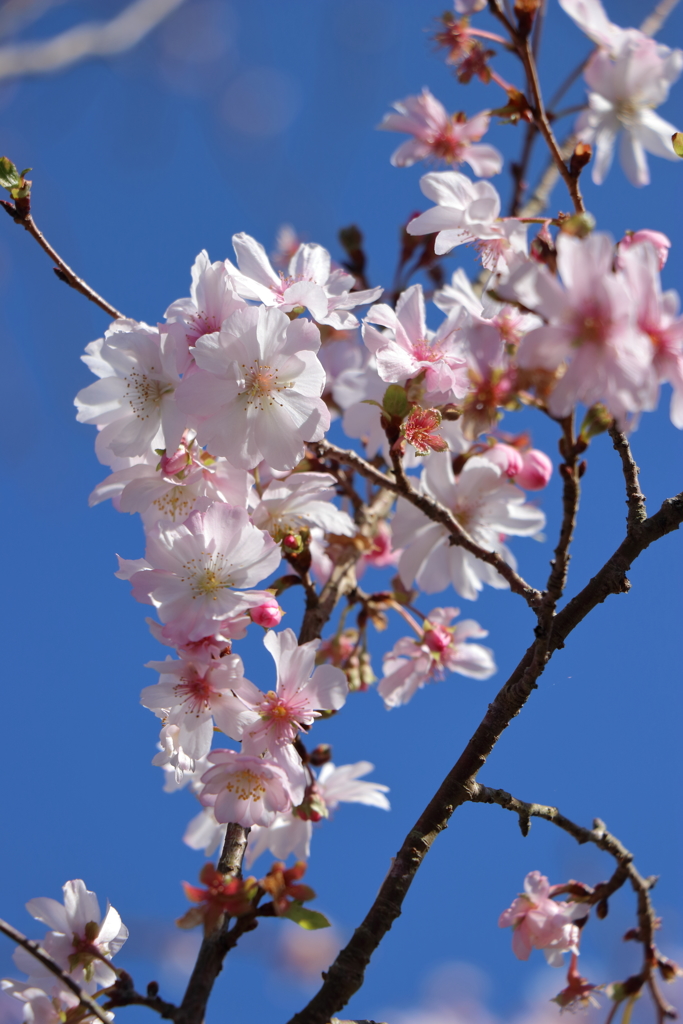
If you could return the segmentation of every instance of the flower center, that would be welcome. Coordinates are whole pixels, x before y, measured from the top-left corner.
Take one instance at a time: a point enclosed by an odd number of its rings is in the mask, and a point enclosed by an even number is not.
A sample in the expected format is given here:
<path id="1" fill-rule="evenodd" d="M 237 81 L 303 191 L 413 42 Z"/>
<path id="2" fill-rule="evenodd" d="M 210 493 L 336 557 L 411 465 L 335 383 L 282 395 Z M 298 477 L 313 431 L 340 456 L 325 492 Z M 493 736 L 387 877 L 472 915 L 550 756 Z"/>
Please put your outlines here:
<path id="1" fill-rule="evenodd" d="M 258 359 L 248 368 L 242 364 L 245 382 L 245 389 L 241 394 L 246 397 L 247 405 L 256 404 L 263 410 L 265 403 L 282 405 L 277 399 L 276 394 L 293 386 L 289 383 L 279 381 L 277 369 L 261 363 Z"/>
<path id="2" fill-rule="evenodd" d="M 413 353 L 415 358 L 420 361 L 432 363 L 440 359 L 442 354 L 438 346 L 433 346 L 425 338 L 413 344 Z"/>
<path id="3" fill-rule="evenodd" d="M 436 625 L 429 629 L 425 630 L 423 641 L 430 650 L 435 654 L 439 654 L 449 647 L 452 639 L 452 636 L 449 630 L 442 626 Z"/>
<path id="4" fill-rule="evenodd" d="M 148 419 L 152 410 L 159 404 L 164 396 L 171 393 L 173 389 L 159 380 L 133 369 L 126 378 L 127 398 L 134 415 L 141 420 Z"/>
<path id="5" fill-rule="evenodd" d="M 259 706 L 259 713 L 263 719 L 271 719 L 277 721 L 290 721 L 294 718 L 286 703 L 273 691 L 269 691 L 266 695 L 264 700 Z"/>
<path id="6" fill-rule="evenodd" d="M 180 703 L 186 705 L 186 713 L 200 715 L 202 711 L 208 710 L 210 698 L 213 692 L 212 686 L 207 678 L 196 675 L 190 678 L 181 677 L 180 683 L 174 687 L 174 692 L 179 699 Z"/>
<path id="7" fill-rule="evenodd" d="M 260 800 L 266 793 L 266 788 L 261 777 L 255 772 L 249 769 L 242 769 L 235 772 L 230 776 L 225 788 L 230 792 L 234 793 L 237 798 L 241 800 L 245 800 L 252 799 L 256 801 Z"/>
<path id="8" fill-rule="evenodd" d="M 194 503 L 194 495 L 190 494 L 187 488 L 182 486 L 174 486 L 154 500 L 152 504 L 156 506 L 160 512 L 174 521 L 180 519 L 184 521 L 192 510 Z"/>
<path id="9" fill-rule="evenodd" d="M 229 588 L 232 584 L 229 572 L 232 564 L 226 564 L 224 555 L 219 553 L 211 555 L 205 552 L 201 552 L 209 561 L 194 559 L 189 560 L 183 567 L 187 575 L 180 578 L 184 582 L 189 582 L 193 599 L 197 597 L 210 596 L 215 600 L 218 591 Z"/>

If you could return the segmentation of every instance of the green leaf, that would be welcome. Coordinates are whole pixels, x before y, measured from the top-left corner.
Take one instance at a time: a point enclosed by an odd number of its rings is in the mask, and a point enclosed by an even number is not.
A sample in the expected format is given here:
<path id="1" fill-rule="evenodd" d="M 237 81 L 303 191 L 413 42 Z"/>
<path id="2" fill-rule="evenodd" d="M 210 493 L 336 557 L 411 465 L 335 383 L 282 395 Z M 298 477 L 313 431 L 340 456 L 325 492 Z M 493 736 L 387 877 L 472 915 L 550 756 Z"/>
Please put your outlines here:
<path id="1" fill-rule="evenodd" d="M 679 157 L 683 158 L 683 132 L 677 132 L 672 135 L 672 140 L 674 151 Z"/>
<path id="2" fill-rule="evenodd" d="M 8 158 L 4 156 L 0 158 L 0 185 L 9 191 L 20 186 L 21 182 L 21 177 L 15 165 Z"/>
<path id="3" fill-rule="evenodd" d="M 383 397 L 383 408 L 386 414 L 391 417 L 395 417 L 401 420 L 410 412 L 410 406 L 405 389 L 401 386 L 396 384 L 390 384 Z"/>
<path id="4" fill-rule="evenodd" d="M 315 930 L 327 927 L 330 927 L 330 923 L 324 915 L 316 911 L 305 908 L 299 902 L 294 902 L 283 916 L 293 921 L 301 927 L 307 930 Z"/>

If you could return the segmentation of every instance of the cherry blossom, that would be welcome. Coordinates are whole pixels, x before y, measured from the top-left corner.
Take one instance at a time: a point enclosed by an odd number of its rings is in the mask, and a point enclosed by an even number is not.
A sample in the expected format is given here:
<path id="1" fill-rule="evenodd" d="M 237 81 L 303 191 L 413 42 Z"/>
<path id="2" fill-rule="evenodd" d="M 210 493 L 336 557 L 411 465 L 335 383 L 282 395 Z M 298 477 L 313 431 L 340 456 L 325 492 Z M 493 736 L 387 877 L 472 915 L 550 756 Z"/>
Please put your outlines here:
<path id="1" fill-rule="evenodd" d="M 623 268 L 635 299 L 637 326 L 651 341 L 654 349 L 653 366 L 659 382 L 669 381 L 673 390 L 670 407 L 671 420 L 677 428 L 683 429 L 683 318 L 679 314 L 679 295 L 673 290 L 662 293 L 659 269 L 659 254 L 653 245 L 641 243 L 628 249 L 622 258 Z"/>
<path id="2" fill-rule="evenodd" d="M 517 897 L 509 908 L 500 915 L 499 927 L 513 927 L 513 951 L 519 960 L 527 960 L 533 949 L 542 949 L 550 966 L 559 967 L 564 963 L 563 953 L 570 952 L 577 955 L 580 932 L 575 922 L 588 916 L 588 908 L 584 905 L 571 902 L 556 901 L 550 898 L 552 890 L 546 877 L 534 870 L 526 876 L 524 886 L 525 892 Z"/>
<path id="3" fill-rule="evenodd" d="M 146 665 L 160 673 L 159 683 L 142 689 L 141 703 L 161 718 L 166 726 L 178 726 L 179 732 L 173 738 L 174 746 L 180 747 L 185 755 L 193 760 L 205 757 L 211 748 L 215 721 L 217 727 L 233 738 L 239 738 L 242 730 L 242 719 L 250 723 L 251 717 L 235 695 L 245 685 L 252 686 L 245 678 L 242 660 L 238 655 L 228 655 L 215 661 L 195 663 L 188 659 L 174 660 L 169 658 L 161 662 L 150 662 Z"/>
<path id="4" fill-rule="evenodd" d="M 617 266 L 622 267 L 622 255 L 635 245 L 648 244 L 652 245 L 656 251 L 658 259 L 659 269 L 662 270 L 667 261 L 671 242 L 667 236 L 660 232 L 649 229 L 642 229 L 636 232 L 628 231 L 618 244 L 617 253 Z"/>
<path id="5" fill-rule="evenodd" d="M 65 986 L 59 988 L 53 985 L 49 993 L 34 985 L 14 981 L 10 979 L 1 979 L 0 984 L 0 989 L 23 1003 L 23 1021 L 27 1024 L 63 1024 L 68 1011 L 78 1006 L 78 997 Z M 90 1022 L 96 1019 L 93 1014 L 78 1018 L 83 1022 Z M 107 1015 L 113 1020 L 114 1014 Z"/>
<path id="6" fill-rule="evenodd" d="M 277 754 L 277 749 L 293 742 L 299 730 L 309 728 L 322 711 L 338 710 L 344 705 L 348 691 L 348 685 L 344 672 L 331 665 L 315 666 L 315 659 L 320 643 L 318 639 L 298 646 L 296 635 L 290 628 L 279 633 L 269 632 L 264 638 L 264 644 L 275 661 L 277 672 L 276 690 L 264 694 L 255 687 L 241 688 L 238 693 L 247 708 L 255 712 L 258 724 L 247 727 L 242 736 L 244 748 L 252 752 Z"/>
<path id="7" fill-rule="evenodd" d="M 653 111 L 667 99 L 670 86 L 679 76 L 683 67 L 683 51 L 670 49 L 639 33 L 632 33 L 621 45 L 614 59 L 606 50 L 598 50 L 591 58 L 583 75 L 589 87 L 588 108 L 580 116 L 575 127 L 580 139 L 596 146 L 596 157 L 592 164 L 592 179 L 597 185 L 603 182 L 610 168 L 616 138 L 621 132 L 620 160 L 626 176 L 633 185 L 644 186 L 650 181 L 646 152 L 674 161 L 678 160 L 670 138 L 677 129 Z"/>
<path id="8" fill-rule="evenodd" d="M 450 458 L 442 455 L 430 457 L 421 478 L 422 489 L 450 509 L 471 538 L 486 550 L 498 551 L 513 568 L 517 562 L 501 539 L 501 535 L 533 536 L 543 528 L 546 519 L 542 511 L 525 502 L 524 493 L 509 482 L 499 468 L 480 455 L 469 458 L 458 478 L 454 477 Z M 449 536 L 446 527 L 427 519 L 421 510 L 401 499 L 392 526 L 395 542 L 405 548 L 399 563 L 399 572 L 404 585 L 410 587 L 414 582 L 426 593 L 437 593 L 452 583 L 457 593 L 468 600 L 475 600 L 484 583 L 498 589 L 506 589 L 509 585 L 493 568 L 461 547 L 449 544 Z"/>
<path id="9" fill-rule="evenodd" d="M 88 502 L 92 506 L 111 498 L 116 509 L 128 513 L 141 513 L 146 527 L 159 520 L 181 523 L 186 520 L 192 511 L 205 511 L 214 500 L 247 508 L 254 477 L 245 470 L 234 467 L 225 458 L 215 458 L 201 448 L 192 440 L 184 437 L 178 449 L 170 456 L 151 456 L 145 461 L 113 472 L 92 491 Z"/>
<path id="10" fill-rule="evenodd" d="M 474 182 L 457 171 L 429 172 L 420 179 L 420 187 L 425 196 L 438 205 L 408 222 L 406 230 L 410 235 L 420 235 L 438 232 L 434 245 L 436 254 L 445 254 L 456 246 L 475 239 L 499 239 L 501 228 L 495 224 L 501 209 L 500 198 L 495 188 L 487 181 Z"/>
<path id="11" fill-rule="evenodd" d="M 276 470 L 292 469 L 303 455 L 305 442 L 320 440 L 330 425 L 329 411 L 321 398 L 325 381 L 324 370 L 316 356 L 320 343 L 319 330 L 309 320 L 301 319 L 292 321 L 280 309 L 261 307 L 238 311 L 225 321 L 220 332 L 199 338 L 193 351 L 199 371 L 185 377 L 178 390 L 178 404 L 195 422 L 199 442 L 215 454 L 225 456 L 232 464 L 245 469 L 253 469 L 263 458 Z"/>
<path id="12" fill-rule="evenodd" d="M 262 245 L 245 233 L 238 233 L 232 239 L 238 265 L 237 269 L 226 259 L 226 265 L 232 285 L 240 296 L 289 312 L 302 307 L 307 308 L 316 322 L 341 330 L 357 327 L 359 322 L 349 310 L 373 301 L 381 295 L 382 287 L 361 291 L 353 291 L 355 277 L 342 269 L 333 269 L 329 253 L 320 245 L 307 243 L 300 246 L 290 260 L 287 275 L 275 272 Z"/>
<path id="13" fill-rule="evenodd" d="M 428 331 L 422 286 L 416 283 L 399 296 L 395 310 L 384 304 L 375 305 L 368 311 L 363 330 L 363 338 L 367 347 L 375 356 L 378 372 L 383 381 L 396 383 L 415 377 L 424 372 L 427 401 L 434 401 L 436 396 L 443 396 L 443 402 L 457 401 L 464 397 L 468 387 L 466 366 L 456 334 L 457 324 L 449 320 L 444 321 L 436 333 Z M 383 332 L 377 330 L 373 324 L 386 328 Z"/>
<path id="14" fill-rule="evenodd" d="M 292 782 L 284 770 L 272 760 L 224 749 L 211 751 L 208 758 L 212 765 L 203 775 L 200 799 L 203 805 L 212 807 L 218 823 L 236 822 L 246 828 L 256 825 L 270 825 L 278 812 L 283 812 L 300 802 L 303 796 L 303 782 L 297 784 Z"/>
<path id="15" fill-rule="evenodd" d="M 152 760 L 152 764 L 163 768 L 167 774 L 171 771 L 177 787 L 181 785 L 184 780 L 196 770 L 197 760 L 186 753 L 182 747 L 180 742 L 182 734 L 180 726 L 176 724 L 164 725 L 160 733 L 158 745 L 161 749 Z M 165 787 L 166 791 L 174 790 Z"/>
<path id="16" fill-rule="evenodd" d="M 176 449 L 186 425 L 184 416 L 176 404 L 174 392 L 179 380 L 170 344 L 159 335 L 158 329 L 132 320 L 116 320 L 104 337 L 88 344 L 83 360 L 100 380 L 81 390 L 74 401 L 79 422 L 97 425 L 101 430 L 96 451 L 101 460 L 110 463 L 113 456 L 132 457 L 146 455 L 154 447 Z"/>
<path id="17" fill-rule="evenodd" d="M 516 448 L 504 443 L 497 442 L 480 453 L 481 455 L 489 461 L 498 466 L 505 475 L 512 480 L 523 468 L 523 462 L 521 452 Z"/>
<path id="18" fill-rule="evenodd" d="M 251 523 L 246 510 L 216 502 L 205 513 L 193 512 L 185 523 L 175 527 L 157 524 L 148 536 L 146 559 L 152 569 L 143 569 L 130 577 L 135 599 L 154 605 L 163 624 L 193 642 L 216 633 L 219 623 L 246 606 L 245 597 L 232 588 L 248 588 L 258 583 L 276 569 L 280 559 L 279 550 L 271 538 Z"/>
<path id="19" fill-rule="evenodd" d="M 473 620 L 464 620 L 453 627 L 449 623 L 460 613 L 458 608 L 434 608 L 423 622 L 422 636 L 416 640 L 411 637 L 402 638 L 384 658 L 384 677 L 378 685 L 378 692 L 388 709 L 407 703 L 417 691 L 430 681 L 443 679 L 446 671 L 480 679 L 489 678 L 496 670 L 492 650 L 467 640 L 484 638 L 489 633 Z"/>
<path id="20" fill-rule="evenodd" d="M 63 887 L 64 899 L 63 905 L 50 897 L 40 897 L 29 900 L 26 906 L 31 915 L 52 929 L 41 942 L 42 948 L 82 987 L 91 994 L 98 989 L 113 984 L 117 976 L 106 962 L 121 949 L 128 936 L 128 930 L 122 923 L 118 912 L 109 905 L 103 919 L 95 892 L 88 891 L 83 880 L 68 881 Z M 14 963 L 29 976 L 28 984 L 43 988 L 46 981 L 54 979 L 54 975 L 21 946 L 14 953 Z"/>
<path id="21" fill-rule="evenodd" d="M 296 534 L 304 527 L 319 527 L 328 533 L 353 537 L 357 530 L 349 515 L 335 506 L 332 499 L 336 496 L 336 480 L 329 473 L 302 472 L 295 473 L 281 481 L 274 480 L 269 483 L 252 513 L 252 520 L 256 526 L 268 532 L 279 542 L 286 534 Z"/>
<path id="22" fill-rule="evenodd" d="M 391 162 L 396 167 L 412 166 L 415 162 L 430 157 L 442 159 L 451 164 L 468 163 L 479 177 L 489 177 L 500 172 L 503 164 L 502 154 L 491 145 L 476 145 L 488 129 L 490 118 L 488 112 L 481 112 L 469 120 L 462 114 L 449 116 L 443 106 L 425 87 L 419 96 L 411 96 L 391 104 L 398 113 L 388 113 L 378 127 L 383 130 L 404 132 L 415 137 L 403 143 L 392 155 Z"/>
<path id="23" fill-rule="evenodd" d="M 623 273 L 613 272 L 614 244 L 607 234 L 595 233 L 582 240 L 561 233 L 557 241 L 557 265 L 564 287 L 543 265 L 530 261 L 516 270 L 499 289 L 503 296 L 516 299 L 542 316 L 546 323 L 528 333 L 519 345 L 518 362 L 522 368 L 555 371 L 569 363 L 548 397 L 548 407 L 553 416 L 566 416 L 578 401 L 588 406 L 601 401 L 624 428 L 628 415 L 653 408 L 656 401 L 656 380 L 652 368 L 652 341 L 637 326 L 631 290 Z"/>
<path id="24" fill-rule="evenodd" d="M 219 331 L 224 320 L 237 310 L 247 307 L 247 303 L 237 295 L 233 288 L 224 262 L 211 262 L 207 253 L 204 249 L 197 257 L 191 271 L 191 282 L 190 297 L 174 301 L 167 309 L 165 315 L 167 323 L 161 327 L 161 332 L 172 339 L 176 355 L 178 372 L 185 373 L 191 368 L 194 361 L 190 350 L 201 336 Z"/>
<path id="25" fill-rule="evenodd" d="M 397 565 L 402 551 L 392 548 L 392 532 L 390 524 L 384 521 L 379 521 L 377 531 L 372 539 L 370 548 L 361 556 L 356 567 L 356 575 L 359 579 L 368 568 L 374 568 L 379 569 Z"/>

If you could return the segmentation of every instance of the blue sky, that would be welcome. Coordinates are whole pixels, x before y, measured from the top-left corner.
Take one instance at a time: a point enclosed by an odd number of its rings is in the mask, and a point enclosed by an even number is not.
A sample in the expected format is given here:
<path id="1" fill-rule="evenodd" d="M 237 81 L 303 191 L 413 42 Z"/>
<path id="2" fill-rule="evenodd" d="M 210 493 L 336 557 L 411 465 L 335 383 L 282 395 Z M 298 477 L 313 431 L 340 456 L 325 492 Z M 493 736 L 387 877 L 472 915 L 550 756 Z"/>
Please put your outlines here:
<path id="1" fill-rule="evenodd" d="M 69 263 L 126 315 L 156 323 L 170 302 L 188 293 L 190 265 L 202 247 L 216 260 L 231 256 L 230 235 L 244 229 L 270 248 L 283 221 L 341 257 L 335 235 L 341 226 L 356 222 L 366 235 L 371 283 L 391 283 L 399 222 L 427 205 L 418 188 L 421 169 L 395 170 L 388 160 L 400 137 L 374 131 L 389 104 L 428 85 L 449 109 L 473 112 L 502 102 L 496 86 L 460 86 L 435 52 L 428 33 L 442 6 L 405 0 L 294 0 L 282 5 L 260 0 L 189 0 L 156 33 L 130 54 L 0 88 L 1 149 L 21 166 L 33 166 L 35 220 Z M 179 841 L 196 805 L 186 793 L 167 797 L 152 765 L 157 723 L 138 703 L 140 689 L 154 680 L 144 663 L 161 655 L 125 585 L 114 578 L 115 552 L 134 558 L 144 553 L 140 523 L 103 505 L 89 511 L 86 496 L 106 472 L 93 455 L 94 430 L 75 424 L 72 396 L 90 380 L 79 354 L 107 325 L 106 316 L 56 279 L 44 254 L 7 218 L 0 225 L 0 321 L 5 353 L 3 393 L 6 482 L 4 502 L 5 726 L 1 916 L 38 935 L 22 906 L 33 895 L 57 896 L 65 879 L 79 877 L 119 909 L 133 936 L 119 958 L 141 985 L 157 976 L 168 999 L 179 996 L 193 941 L 175 933 L 172 921 L 186 909 L 179 881 L 194 880 L 204 860 Z M 662 876 L 653 898 L 664 919 L 660 944 L 666 953 L 681 944 L 680 713 L 681 538 L 674 534 L 647 551 L 631 572 L 632 591 L 599 607 L 553 660 L 528 706 L 503 737 L 480 779 L 527 799 L 554 804 L 585 825 L 599 815 L 635 854 L 642 873 Z M 485 683 L 453 676 L 389 714 L 374 693 L 355 695 L 342 715 L 316 726 L 317 739 L 333 743 L 337 764 L 369 759 L 377 766 L 372 778 L 391 786 L 391 813 L 346 805 L 315 834 L 309 879 L 340 935 L 347 937 L 366 911 L 404 835 L 452 763 L 531 637 L 531 613 L 517 597 L 488 589 L 473 608 L 449 595 L 436 603 L 455 603 L 489 630 L 500 673 Z M 539 821 L 523 840 L 514 819 L 499 808 L 466 806 L 435 845 L 348 1014 L 381 1020 L 391 1008 L 417 1003 L 424 978 L 441 962 L 477 963 L 490 977 L 488 1004 L 501 1016 L 516 1015 L 544 962 L 518 963 L 496 922 L 530 870 L 595 883 L 611 874 L 611 863 Z M 276 969 L 286 922 L 268 922 L 232 954 L 216 989 L 208 1020 L 284 1021 L 315 987 Z M 651 158 L 652 186 L 634 190 L 616 166 L 601 189 L 585 180 L 586 203 L 606 231 L 655 227 L 675 239 L 664 286 L 681 288 L 680 197 L 682 166 Z M 619 461 L 604 435 L 590 447 L 569 589 L 579 589 L 622 539 L 625 507 Z M 667 394 L 658 412 L 645 416 L 632 442 L 651 509 L 680 488 L 683 440 L 667 419 Z M 634 969 L 639 950 L 620 941 L 633 919 L 633 895 L 623 890 L 613 901 L 610 917 L 587 931 L 585 957 L 598 981 L 624 977 Z M 588 51 L 589 43 L 551 0 L 540 65 L 547 94 Z M 31 30 L 35 38 L 120 9 L 120 0 L 83 1 L 56 8 Z M 521 539 L 513 544 L 524 576 L 539 585 L 545 577 L 551 545 Z M 270 660 L 255 634 L 240 648 L 248 676 L 261 685 L 272 682 Z M 503 421 L 507 430 L 531 429 L 536 444 L 557 458 L 552 425 L 528 414 Z M 637 25 L 650 9 L 642 0 L 606 4 L 616 22 Z M 508 125 L 491 130 L 490 140 L 514 160 L 522 132 Z M 556 480 L 540 497 L 553 539 L 558 526 L 559 488 Z M 671 45 L 683 44 L 683 8 L 678 8 L 660 38 Z M 376 663 L 404 629 L 395 623 L 373 641 Z M 290 591 L 283 599 L 293 629 L 300 619 L 298 596 Z M 676 122 L 682 87 L 659 112 Z M 0 948 L 2 973 L 11 973 L 9 942 Z M 518 83 L 513 63 L 504 56 L 501 73 Z M 127 1010 L 119 1019 L 142 1020 L 146 1010 Z M 473 269 L 468 253 L 448 264 Z M 553 208 L 570 208 L 558 186 Z M 505 172 L 495 182 L 505 196 L 509 187 Z M 580 82 L 567 102 L 581 101 Z"/>

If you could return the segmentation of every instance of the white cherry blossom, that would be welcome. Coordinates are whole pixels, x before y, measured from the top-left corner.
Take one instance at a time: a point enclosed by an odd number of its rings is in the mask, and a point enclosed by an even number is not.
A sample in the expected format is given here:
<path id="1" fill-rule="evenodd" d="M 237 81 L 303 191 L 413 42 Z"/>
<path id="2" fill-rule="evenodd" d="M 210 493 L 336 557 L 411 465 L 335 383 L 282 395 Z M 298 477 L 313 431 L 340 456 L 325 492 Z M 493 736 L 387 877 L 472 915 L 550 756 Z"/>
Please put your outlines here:
<path id="1" fill-rule="evenodd" d="M 319 330 L 306 319 L 290 320 L 280 309 L 261 307 L 236 312 L 225 321 L 219 333 L 202 336 L 193 350 L 199 371 L 185 377 L 178 391 L 178 405 L 193 418 L 199 441 L 214 454 L 224 456 L 234 465 L 251 470 L 264 460 L 276 470 L 292 469 L 303 455 L 305 442 L 320 440 L 330 425 L 329 411 L 321 398 L 325 382 L 324 370 L 316 355 L 320 345 Z"/>
<path id="2" fill-rule="evenodd" d="M 162 622 L 192 641 L 198 641 L 217 632 L 224 619 L 248 606 L 249 600 L 232 588 L 249 588 L 265 579 L 279 564 L 280 552 L 270 536 L 251 524 L 246 510 L 216 502 L 205 513 L 193 512 L 184 525 L 169 526 L 159 523 L 149 532 L 146 559 L 151 569 L 143 568 L 130 576 L 134 596 L 137 600 L 154 605 Z"/>
<path id="3" fill-rule="evenodd" d="M 78 422 L 97 425 L 101 432 L 97 449 L 101 460 L 110 462 L 112 456 L 131 457 L 148 455 L 152 448 L 168 447 L 172 451 L 177 448 L 186 425 L 185 416 L 175 403 L 175 389 L 179 381 L 172 344 L 160 336 L 158 329 L 130 320 L 116 320 L 104 337 L 87 345 L 83 360 L 100 379 L 79 392 L 75 400 Z"/>
<path id="4" fill-rule="evenodd" d="M 438 232 L 435 242 L 436 254 L 445 254 L 456 246 L 475 238 L 482 239 L 497 239 L 501 229 L 495 224 L 501 209 L 500 197 L 493 185 L 484 181 L 473 182 L 463 174 L 453 171 L 427 173 L 420 179 L 420 187 L 425 196 L 435 202 L 436 206 L 410 221 L 406 229 L 410 235 L 420 235 Z"/>
<path id="5" fill-rule="evenodd" d="M 320 245 L 308 243 L 301 244 L 290 260 L 287 274 L 275 272 L 262 245 L 245 233 L 238 233 L 232 239 L 236 255 L 238 268 L 226 260 L 229 276 L 237 293 L 246 299 L 254 300 L 268 306 L 277 306 L 286 313 L 304 306 L 318 323 L 328 325 L 340 331 L 358 327 L 358 319 L 348 310 L 375 301 L 384 290 L 380 287 L 362 291 L 351 291 L 355 283 L 355 276 L 342 269 L 332 269 L 330 254 Z"/>
<path id="6" fill-rule="evenodd" d="M 329 533 L 353 537 L 357 530 L 349 515 L 332 504 L 336 494 L 334 477 L 328 473 L 302 472 L 292 474 L 284 480 L 274 480 L 269 483 L 252 513 L 252 520 L 255 525 L 271 534 L 278 541 L 288 533 L 296 534 L 302 527 L 318 527 Z"/>
<path id="7" fill-rule="evenodd" d="M 498 466 L 479 456 L 468 459 L 458 478 L 454 477 L 451 460 L 446 456 L 429 458 L 421 480 L 422 489 L 448 507 L 473 540 L 485 549 L 498 552 L 515 568 L 516 560 L 501 539 L 501 535 L 533 536 L 544 527 L 545 517 L 542 511 L 525 502 L 525 494 L 509 482 Z M 475 600 L 485 583 L 497 589 L 506 589 L 508 584 L 493 567 L 458 546 L 449 544 L 448 532 L 445 527 L 428 519 L 421 511 L 404 500 L 400 500 L 392 526 L 395 543 L 404 548 L 399 564 L 399 573 L 405 585 L 409 587 L 414 583 L 428 594 L 444 590 L 451 582 L 456 592 L 466 599 Z"/>
<path id="8" fill-rule="evenodd" d="M 281 767 L 271 760 L 229 750 L 218 749 L 207 755 L 212 766 L 202 775 L 201 803 L 213 808 L 217 823 L 235 822 L 247 828 L 257 825 L 270 825 L 279 811 L 284 813 L 303 799 L 303 780 L 296 785 Z"/>

